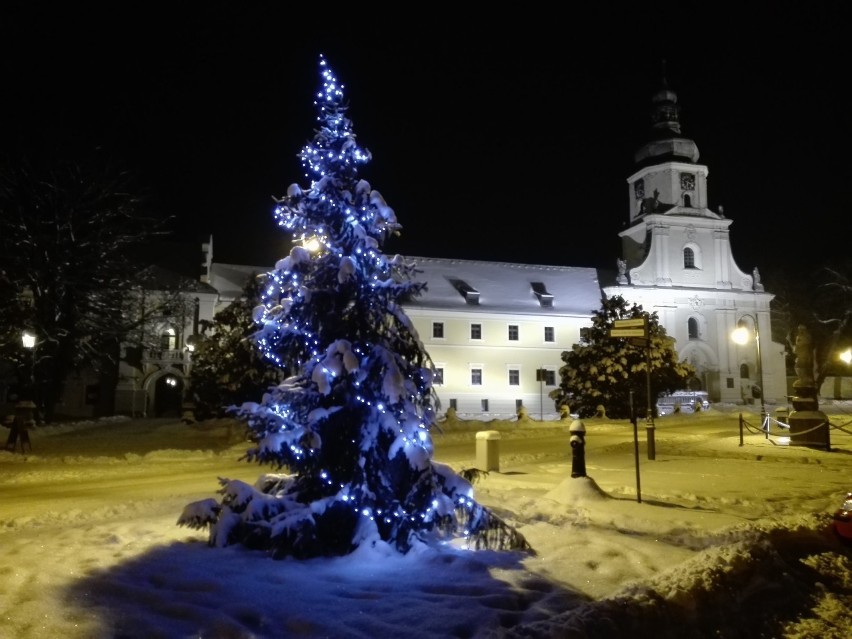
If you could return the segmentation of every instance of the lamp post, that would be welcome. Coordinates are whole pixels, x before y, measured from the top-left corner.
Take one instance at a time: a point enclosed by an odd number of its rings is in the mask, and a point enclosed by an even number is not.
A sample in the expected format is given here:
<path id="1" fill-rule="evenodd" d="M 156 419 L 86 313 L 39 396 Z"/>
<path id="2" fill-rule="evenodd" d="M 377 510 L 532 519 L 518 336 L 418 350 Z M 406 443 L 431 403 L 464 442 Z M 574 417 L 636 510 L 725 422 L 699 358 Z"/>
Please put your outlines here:
<path id="1" fill-rule="evenodd" d="M 34 394 L 35 386 L 35 358 L 36 336 L 25 329 L 21 336 L 23 347 L 30 352 L 29 381 L 28 382 L 31 390 Z"/>
<path id="2" fill-rule="evenodd" d="M 749 318 L 753 321 L 755 343 L 756 347 L 758 382 L 760 390 L 761 422 L 762 426 L 766 425 L 767 414 L 765 404 L 765 391 L 764 387 L 760 337 L 758 321 L 754 315 L 749 314 L 745 314 L 740 317 L 737 328 L 732 331 L 731 337 L 734 342 L 740 345 L 746 344 L 750 338 L 750 333 L 747 327 L 742 322 L 745 318 Z"/>

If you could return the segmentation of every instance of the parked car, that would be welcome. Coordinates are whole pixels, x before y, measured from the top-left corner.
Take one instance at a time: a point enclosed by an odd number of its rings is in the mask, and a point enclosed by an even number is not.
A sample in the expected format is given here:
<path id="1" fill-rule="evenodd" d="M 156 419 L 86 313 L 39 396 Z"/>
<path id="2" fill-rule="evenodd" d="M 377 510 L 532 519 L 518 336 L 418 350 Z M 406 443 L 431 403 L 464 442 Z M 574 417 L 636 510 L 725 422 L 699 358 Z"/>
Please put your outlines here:
<path id="1" fill-rule="evenodd" d="M 848 540 L 852 541 L 852 492 L 847 493 L 841 506 L 833 515 L 834 530 L 839 536 Z"/>
<path id="2" fill-rule="evenodd" d="M 658 397 L 657 404 L 657 414 L 661 416 L 672 414 L 676 412 L 689 413 L 693 413 L 697 410 L 707 410 L 710 406 L 707 391 L 696 391 L 680 390 L 670 394 L 662 394 Z"/>

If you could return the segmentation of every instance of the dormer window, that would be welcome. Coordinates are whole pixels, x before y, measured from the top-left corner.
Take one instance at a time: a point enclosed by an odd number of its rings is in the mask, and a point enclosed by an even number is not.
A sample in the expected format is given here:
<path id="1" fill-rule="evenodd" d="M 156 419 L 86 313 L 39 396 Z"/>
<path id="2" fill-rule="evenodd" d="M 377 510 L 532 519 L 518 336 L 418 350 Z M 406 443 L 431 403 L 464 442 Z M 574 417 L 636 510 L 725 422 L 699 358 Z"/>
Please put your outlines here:
<path id="1" fill-rule="evenodd" d="M 458 292 L 464 297 L 467 304 L 474 305 L 478 305 L 480 293 L 466 282 L 459 279 L 450 279 L 449 281 Z"/>
<path id="2" fill-rule="evenodd" d="M 540 282 L 532 282 L 531 285 L 534 293 L 538 299 L 541 307 L 544 308 L 552 308 L 554 296 L 548 292 L 544 283 Z"/>

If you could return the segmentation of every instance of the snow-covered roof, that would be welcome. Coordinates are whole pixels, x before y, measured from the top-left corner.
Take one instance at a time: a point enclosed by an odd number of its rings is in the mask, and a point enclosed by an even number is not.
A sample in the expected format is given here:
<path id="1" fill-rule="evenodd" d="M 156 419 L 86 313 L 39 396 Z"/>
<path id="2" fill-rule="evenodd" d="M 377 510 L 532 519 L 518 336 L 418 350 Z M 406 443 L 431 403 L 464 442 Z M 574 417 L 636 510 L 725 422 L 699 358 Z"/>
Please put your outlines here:
<path id="1" fill-rule="evenodd" d="M 218 292 L 209 285 L 198 280 L 157 265 L 151 265 L 142 270 L 138 275 L 138 280 L 146 290 L 173 290 L 187 293 L 208 294 L 214 295 Z"/>
<path id="2" fill-rule="evenodd" d="M 404 303 L 405 308 L 460 310 L 466 312 L 543 314 L 588 316 L 601 305 L 601 286 L 597 270 L 593 268 L 525 264 L 409 256 L 407 260 L 415 263 L 420 272 L 415 279 L 427 282 L 427 290 L 420 296 Z M 261 274 L 271 271 L 272 267 L 225 264 L 213 262 L 210 271 L 210 284 L 216 288 L 223 299 L 234 299 L 238 297 L 251 274 Z"/>
<path id="3" fill-rule="evenodd" d="M 217 290 L 221 299 L 226 300 L 233 300 L 240 297 L 250 277 L 266 273 L 272 270 L 273 267 L 229 264 L 212 262 L 208 271 L 209 284 Z"/>
<path id="4" fill-rule="evenodd" d="M 572 267 L 420 257 L 408 257 L 422 272 L 416 279 L 427 282 L 427 291 L 419 297 L 405 303 L 405 308 L 427 308 L 456 309 L 467 312 L 497 312 L 588 316 L 601 305 L 601 291 L 596 268 Z"/>

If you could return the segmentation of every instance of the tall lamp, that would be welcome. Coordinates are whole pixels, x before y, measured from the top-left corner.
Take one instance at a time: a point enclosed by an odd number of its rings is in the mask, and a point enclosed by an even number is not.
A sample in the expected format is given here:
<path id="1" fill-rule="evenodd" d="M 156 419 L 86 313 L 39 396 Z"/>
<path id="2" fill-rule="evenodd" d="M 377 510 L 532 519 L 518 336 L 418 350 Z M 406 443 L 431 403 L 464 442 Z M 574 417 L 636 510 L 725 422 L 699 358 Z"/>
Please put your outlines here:
<path id="1" fill-rule="evenodd" d="M 33 397 L 31 399 L 35 400 L 36 388 L 35 376 L 36 340 L 36 336 L 32 333 L 26 330 L 24 330 L 21 337 L 23 347 L 30 352 L 29 381 L 30 388 L 29 392 L 33 393 Z"/>
<path id="2" fill-rule="evenodd" d="M 749 329 L 744 324 L 742 320 L 749 317 L 753 323 L 756 349 L 758 380 L 760 391 L 761 419 L 761 425 L 765 424 L 767 416 L 765 404 L 765 391 L 763 377 L 763 372 L 760 337 L 758 321 L 756 317 L 750 314 L 745 314 L 740 317 L 737 328 L 732 331 L 731 336 L 732 340 L 739 345 L 743 345 L 747 343 L 751 336 Z"/>

